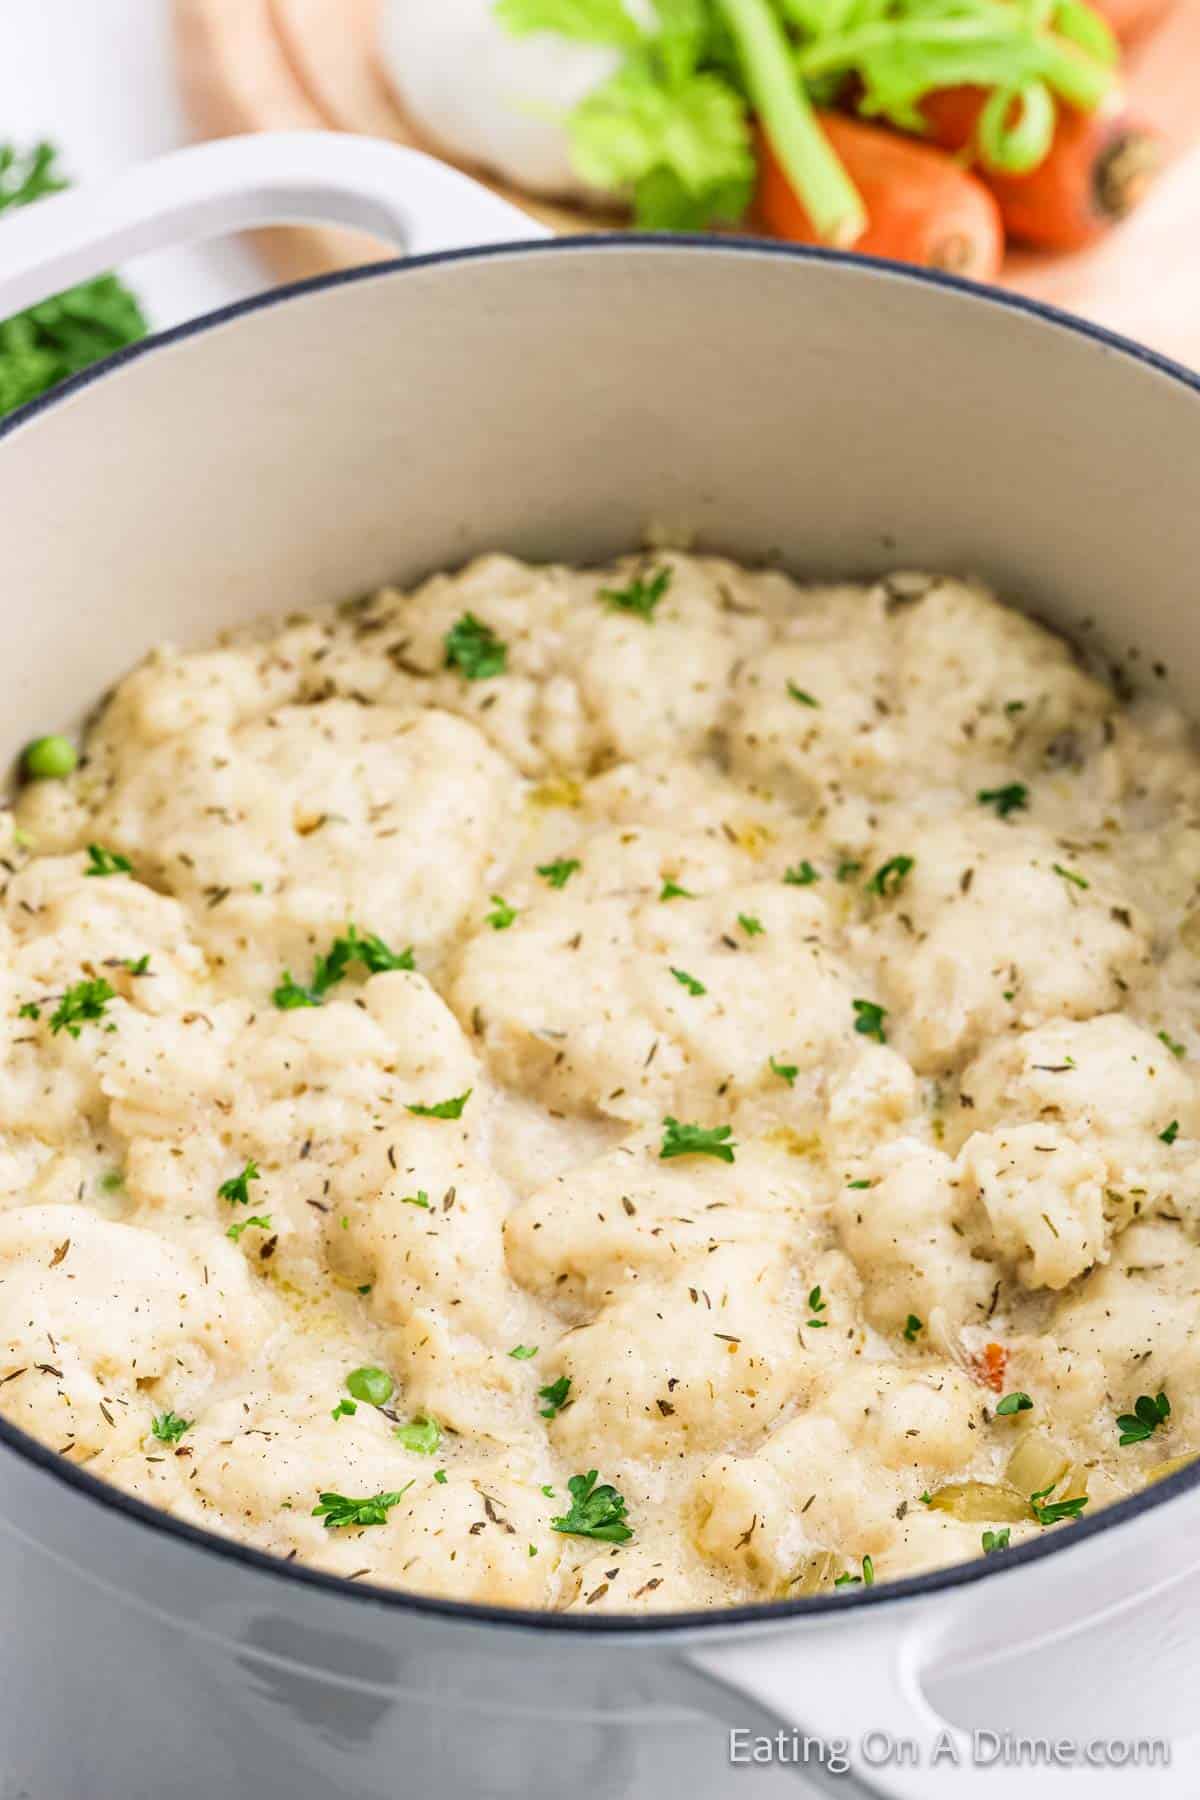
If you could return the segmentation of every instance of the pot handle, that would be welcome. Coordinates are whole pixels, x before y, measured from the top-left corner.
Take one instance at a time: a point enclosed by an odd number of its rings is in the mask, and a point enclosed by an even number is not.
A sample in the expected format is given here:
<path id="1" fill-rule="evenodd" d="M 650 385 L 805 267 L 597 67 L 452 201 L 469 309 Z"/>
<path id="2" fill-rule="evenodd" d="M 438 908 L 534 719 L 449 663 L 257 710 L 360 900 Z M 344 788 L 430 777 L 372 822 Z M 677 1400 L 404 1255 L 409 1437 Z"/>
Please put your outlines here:
<path id="1" fill-rule="evenodd" d="M 1026 1800 L 1109 1800 L 1117 1792 L 1136 1791 L 1140 1800 L 1183 1800 L 1200 1792 L 1200 1745 L 1194 1737 L 1167 1739 L 1166 1759 L 1150 1766 L 1104 1767 L 1080 1760 L 1071 1765 L 1036 1763 L 1010 1746 L 1016 1732 L 985 1732 L 977 1739 L 941 1717 L 926 1695 L 925 1678 L 944 1654 L 947 1619 L 939 1609 L 899 1601 L 887 1606 L 849 1607 L 846 1618 L 815 1617 L 794 1632 L 750 1634 L 689 1647 L 684 1656 L 691 1675 L 720 1690 L 720 1713 L 730 1729 L 730 1764 L 752 1760 L 751 1743 L 781 1734 L 786 1751 L 774 1759 L 821 1791 L 891 1800 L 994 1800 L 1017 1793 Z M 1046 1680 L 1087 1680 L 1071 1663 L 1057 1662 L 1052 1644 L 1032 1643 L 1031 1653 L 1041 1656 Z M 1094 1738 L 1077 1739 L 1081 1752 L 1105 1735 L 1101 1723 Z M 1111 1639 L 1104 1635 L 1100 1654 L 1112 1654 Z M 734 1731 L 745 1733 L 735 1746 Z"/>
<path id="2" fill-rule="evenodd" d="M 410 256 L 476 244 L 529 240 L 549 235 L 545 228 L 465 175 L 416 150 L 376 139 L 326 132 L 294 132 L 229 138 L 187 148 L 132 168 L 107 183 L 75 189 L 9 215 L 0 225 L 0 320 L 138 255 L 182 242 L 269 225 L 324 222 L 345 226 L 395 242 Z"/>

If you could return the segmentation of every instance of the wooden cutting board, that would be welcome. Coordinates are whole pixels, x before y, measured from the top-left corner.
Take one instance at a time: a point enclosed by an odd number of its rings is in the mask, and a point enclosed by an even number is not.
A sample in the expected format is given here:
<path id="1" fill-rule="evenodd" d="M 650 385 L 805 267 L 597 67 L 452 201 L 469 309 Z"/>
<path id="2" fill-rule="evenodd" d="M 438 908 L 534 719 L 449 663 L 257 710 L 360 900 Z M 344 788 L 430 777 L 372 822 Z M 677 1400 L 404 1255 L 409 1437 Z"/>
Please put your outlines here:
<path id="1" fill-rule="evenodd" d="M 1067 308 L 1200 368 L 1200 0 L 1179 0 L 1172 15 L 1131 59 L 1127 82 L 1135 107 L 1167 132 L 1174 162 L 1138 213 L 1093 249 L 1070 255 L 1009 254 L 1001 283 L 1011 289 Z M 253 131 L 327 128 L 384 137 L 432 150 L 411 127 L 384 76 L 377 53 L 379 0 L 176 0 L 178 64 L 186 105 L 200 136 L 222 136 Z M 372 240 L 341 231 L 312 228 L 260 233 L 259 242 L 269 267 L 280 280 L 292 280 L 395 254 Z M 560 232 L 598 229 L 597 216 L 537 202 L 471 169 L 503 196 Z"/>

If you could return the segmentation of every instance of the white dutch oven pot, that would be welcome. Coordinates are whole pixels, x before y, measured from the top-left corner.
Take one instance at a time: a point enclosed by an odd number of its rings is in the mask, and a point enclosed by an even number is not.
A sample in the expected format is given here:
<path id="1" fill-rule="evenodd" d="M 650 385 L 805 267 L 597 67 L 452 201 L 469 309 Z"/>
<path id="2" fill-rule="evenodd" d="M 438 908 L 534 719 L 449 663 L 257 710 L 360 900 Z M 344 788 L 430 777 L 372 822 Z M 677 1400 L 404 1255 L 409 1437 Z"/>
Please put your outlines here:
<path id="1" fill-rule="evenodd" d="M 600 239 L 545 244 L 525 218 L 456 174 L 407 150 L 348 138 L 298 136 L 214 144 L 36 207 L 0 225 L 0 318 L 103 267 L 171 240 L 270 222 L 319 218 L 390 235 L 418 256 L 234 307 L 127 353 L 0 427 L 0 560 L 9 671 L 3 731 L 8 748 L 71 721 L 156 640 L 202 641 L 242 616 L 302 608 L 503 547 L 529 558 L 605 559 L 636 544 L 650 520 L 689 530 L 697 543 L 823 575 L 922 566 L 976 570 L 1069 633 L 1088 616 L 1112 651 L 1165 661 L 1179 700 L 1200 712 L 1200 642 L 1193 615 L 1200 558 L 1200 386 L 1186 373 L 1079 324 L 993 293 L 853 258 L 731 241 Z M 1200 1561 L 1200 1514 L 1192 1472 L 1013 1552 L 903 1582 L 719 1615 L 618 1619 L 510 1613 L 368 1589 L 277 1561 L 145 1509 L 3 1424 L 0 1429 L 0 1792 L 4 1800 L 391 1800 L 394 1795 L 618 1798 L 798 1794 L 796 1768 L 729 1765 L 728 1731 L 798 1730 L 815 1738 L 801 1767 L 819 1792 L 965 1800 L 1194 1796 L 1200 1789 L 1190 1588 Z M 1171 1739 L 1171 1766 L 1111 1772 L 994 1766 L 971 1766 L 971 1728 L 1073 1741 Z M 913 1742 L 922 1766 L 885 1757 L 885 1736 Z"/>

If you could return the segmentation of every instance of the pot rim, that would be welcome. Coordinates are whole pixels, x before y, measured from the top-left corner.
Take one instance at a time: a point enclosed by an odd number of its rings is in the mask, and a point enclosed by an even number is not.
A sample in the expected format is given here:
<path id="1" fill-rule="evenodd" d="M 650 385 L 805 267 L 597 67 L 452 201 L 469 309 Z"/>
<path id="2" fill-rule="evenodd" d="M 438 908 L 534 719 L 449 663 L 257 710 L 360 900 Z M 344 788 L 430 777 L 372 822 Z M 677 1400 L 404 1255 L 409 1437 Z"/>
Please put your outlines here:
<path id="1" fill-rule="evenodd" d="M 764 1601 L 730 1608 L 641 1615 L 564 1613 L 452 1600 L 352 1580 L 273 1555 L 149 1505 L 73 1463 L 0 1417 L 0 1444 L 68 1489 L 166 1537 L 279 1580 L 393 1612 L 512 1630 L 636 1639 L 725 1634 L 740 1625 L 775 1626 L 932 1595 L 1030 1565 L 1092 1539 L 1200 1487 L 1200 1460 L 1072 1525 L 1010 1549 L 872 1587 L 861 1586 L 784 1601 Z M 907 266 L 849 252 L 761 239 L 662 233 L 593 234 L 471 247 L 383 261 L 296 282 L 235 302 L 130 345 L 0 420 L 0 444 L 96 381 L 144 357 L 242 317 L 306 295 L 444 265 L 468 265 L 501 258 L 582 254 L 637 254 L 660 249 L 825 265 L 911 286 L 945 290 L 982 305 L 1033 319 L 1162 375 L 1200 398 L 1200 375 L 1144 345 L 1035 299 L 938 271 Z"/>

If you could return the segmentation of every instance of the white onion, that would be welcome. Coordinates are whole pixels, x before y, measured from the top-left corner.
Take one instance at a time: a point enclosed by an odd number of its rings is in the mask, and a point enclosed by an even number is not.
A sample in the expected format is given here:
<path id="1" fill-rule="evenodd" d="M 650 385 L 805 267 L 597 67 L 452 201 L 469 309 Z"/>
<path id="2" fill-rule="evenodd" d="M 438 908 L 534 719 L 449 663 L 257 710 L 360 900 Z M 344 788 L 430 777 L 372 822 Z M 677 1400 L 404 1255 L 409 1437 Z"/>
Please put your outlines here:
<path id="1" fill-rule="evenodd" d="M 594 199 L 605 197 L 583 184 L 571 167 L 567 132 L 560 120 L 620 67 L 620 52 L 567 41 L 545 32 L 515 39 L 494 19 L 493 0 L 384 0 L 381 47 L 385 70 L 405 111 L 419 131 L 453 159 L 479 165 L 533 194 Z M 644 21 L 653 17 L 645 0 L 624 0 L 632 15 Z"/>

